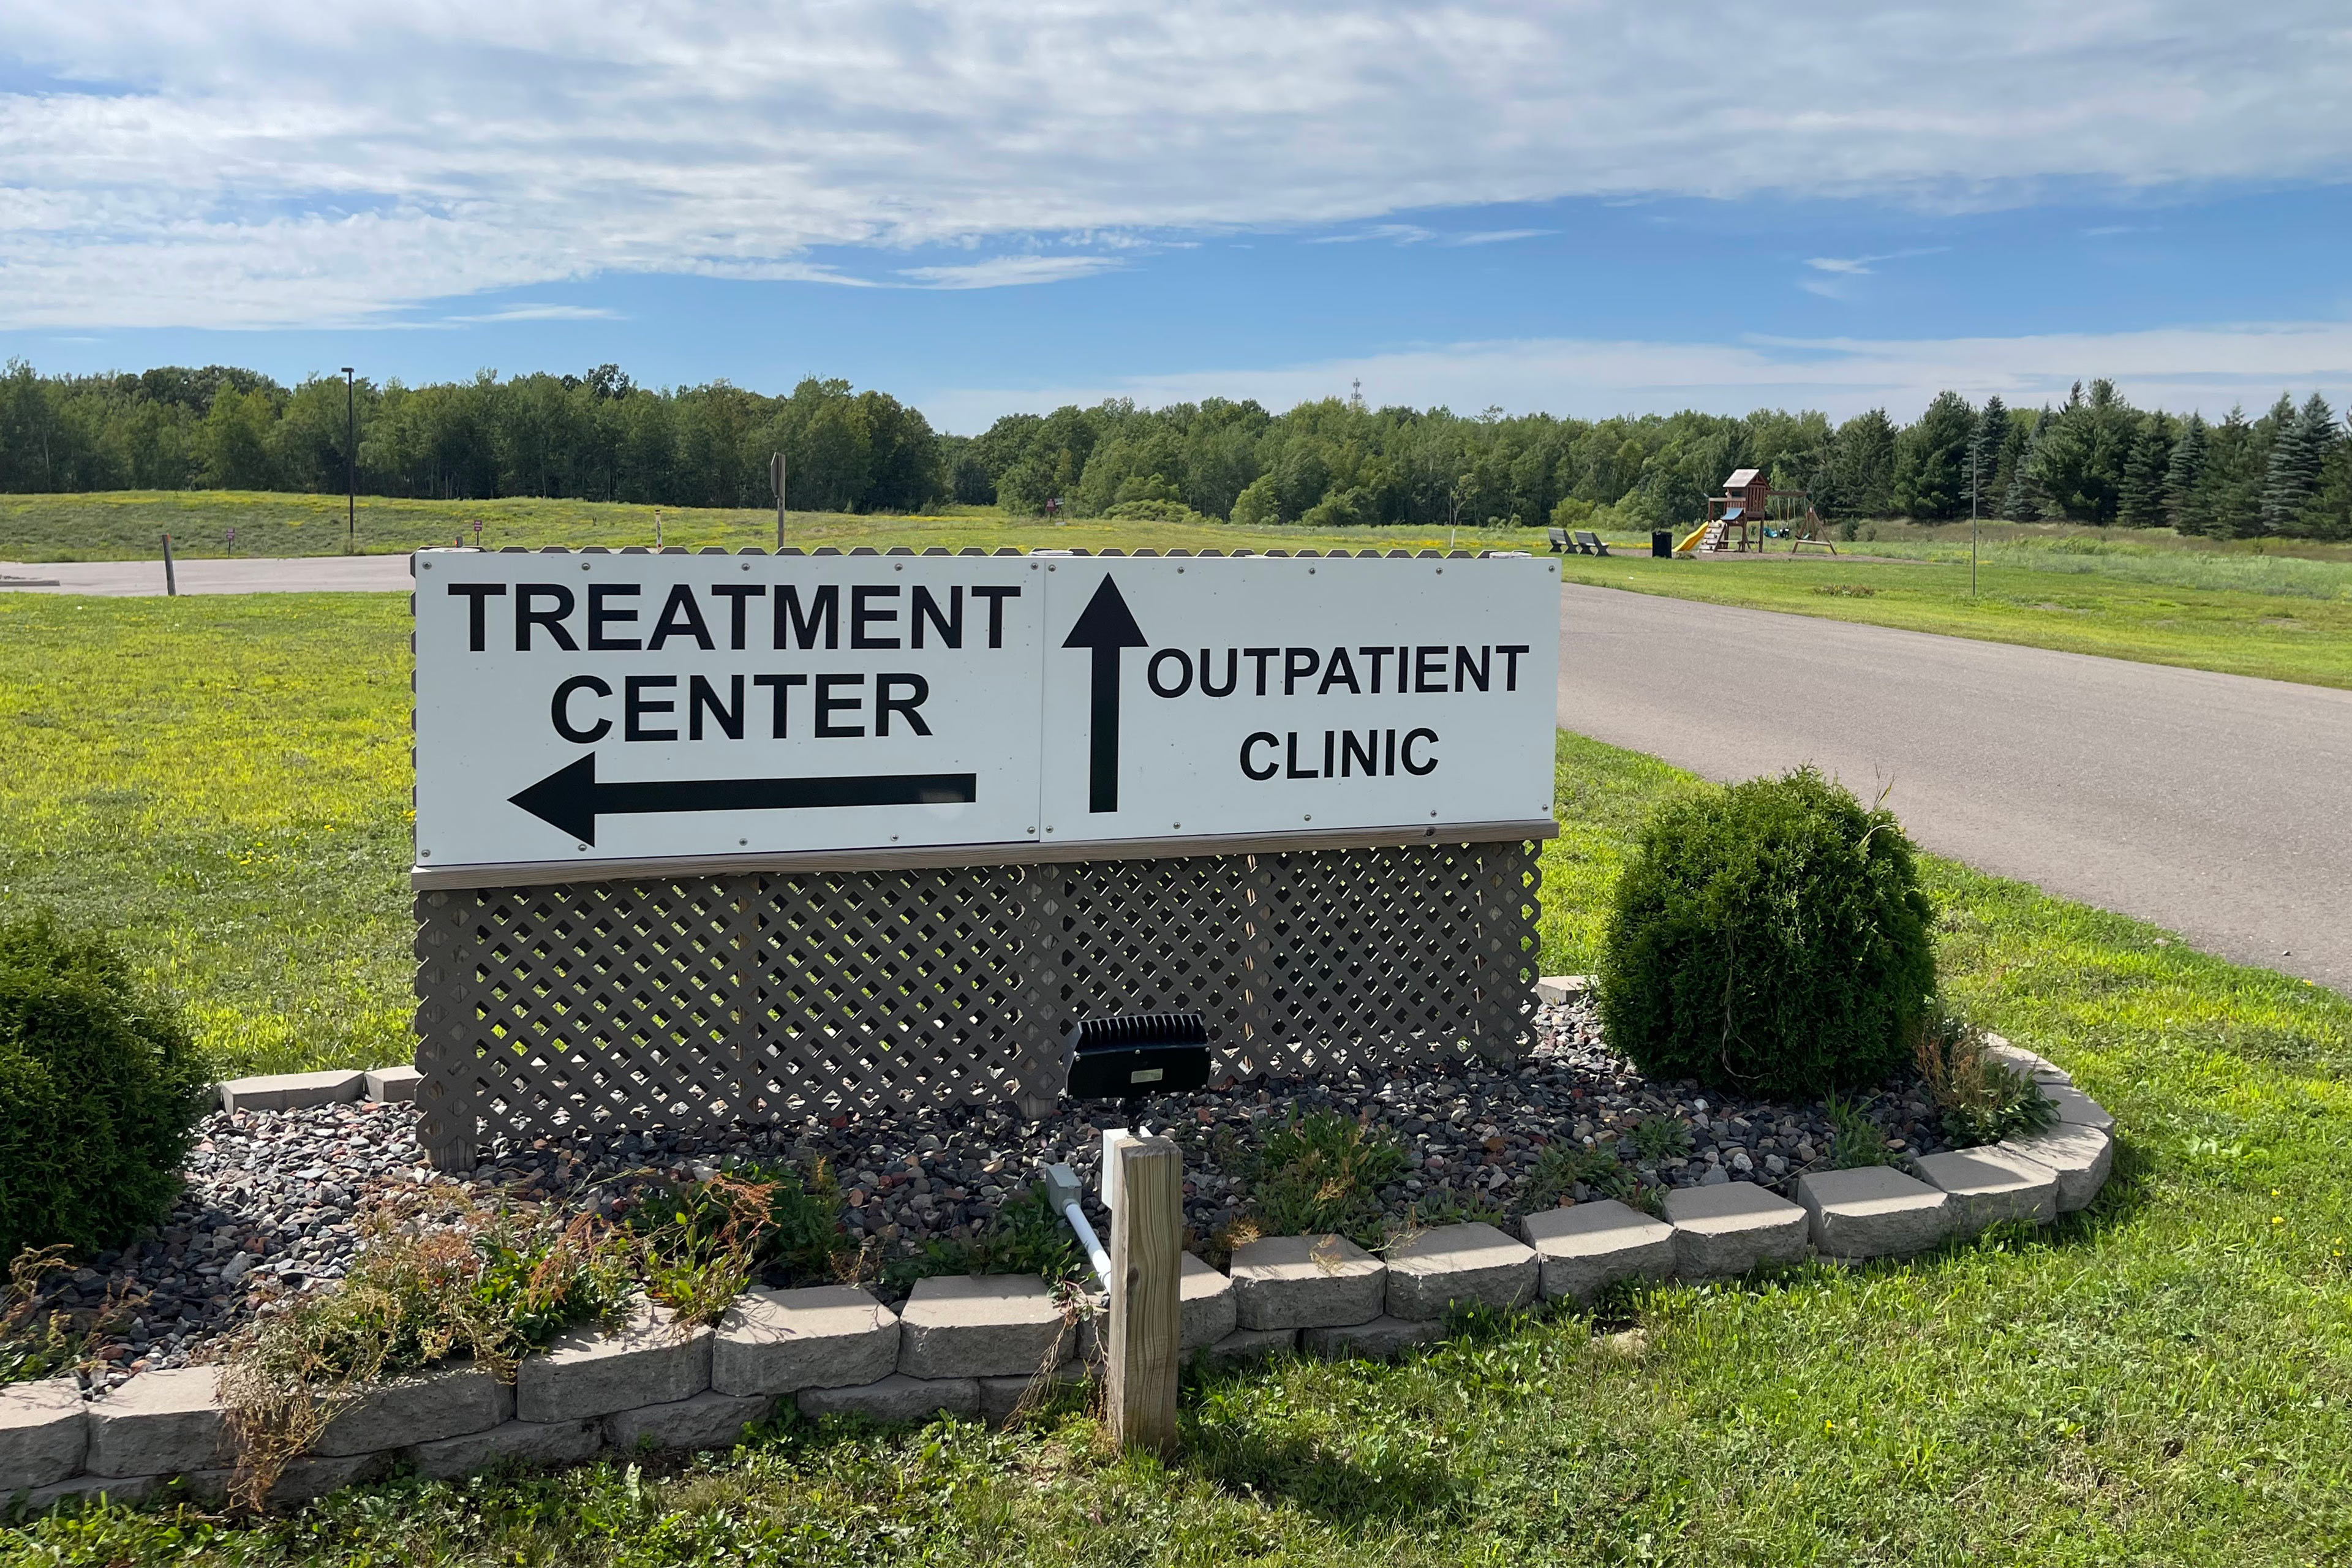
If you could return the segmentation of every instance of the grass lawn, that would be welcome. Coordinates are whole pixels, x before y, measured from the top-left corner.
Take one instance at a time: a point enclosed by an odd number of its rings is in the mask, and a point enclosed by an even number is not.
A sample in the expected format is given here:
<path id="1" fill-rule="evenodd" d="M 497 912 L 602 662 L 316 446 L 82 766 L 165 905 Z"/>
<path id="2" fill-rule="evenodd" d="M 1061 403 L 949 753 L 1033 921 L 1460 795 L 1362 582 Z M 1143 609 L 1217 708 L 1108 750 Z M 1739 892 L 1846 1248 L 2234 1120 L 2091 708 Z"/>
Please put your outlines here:
<path id="1" fill-rule="evenodd" d="M 1566 580 L 1712 602 L 2341 688 L 2352 688 L 2352 551 L 2318 546 L 2296 556 L 2200 547 L 2165 534 L 2086 530 L 2023 530 L 2006 524 L 1981 555 L 1976 595 L 1970 596 L 1966 531 L 1885 529 L 1885 538 L 1839 544 L 1842 555 L 1659 561 L 1646 555 L 1568 558 L 1561 568 Z M 1894 560 L 1850 559 L 1855 555 L 1899 555 Z"/>
<path id="2" fill-rule="evenodd" d="M 343 497 L 223 491 L 114 491 L 64 495 L 0 495 L 0 560 L 34 561 L 158 559 L 163 532 L 173 534 L 174 552 L 184 557 L 223 557 L 231 526 L 238 556 L 336 555 L 346 549 L 346 510 Z M 362 553 L 394 553 L 474 539 L 470 523 L 481 519 L 483 546 L 652 546 L 659 510 L 663 543 L 681 547 L 765 548 L 774 543 L 774 512 L 524 499 L 481 501 L 420 501 L 362 497 L 356 507 L 357 541 Z M 1236 528 L 1086 519 L 1059 525 L 985 507 L 961 507 L 934 517 L 866 516 L 827 512 L 787 514 L 788 542 L 803 548 L 871 546 L 1103 549 L 1444 548 L 1445 530 Z M 1456 542 L 1463 548 L 1544 548 L 1539 531 L 1463 529 Z"/>
<path id="3" fill-rule="evenodd" d="M 730 1456 L 449 1484 L 392 1480 L 254 1527 L 163 1503 L 0 1526 L 0 1563 L 1431 1563 L 2302 1564 L 2352 1555 L 2351 1002 L 2305 983 L 2208 958 L 2149 928 L 1929 858 L 1947 984 L 1994 1026 L 2064 1064 L 2122 1124 L 2118 1172 L 2095 1206 L 2048 1231 L 1995 1233 L 1907 1264 L 1802 1268 L 1748 1283 L 1630 1290 L 1600 1310 L 1475 1326 L 1395 1367 L 1299 1363 L 1194 1380 L 1184 1397 L 1185 1453 L 1172 1463 L 1108 1458 L 1077 1413 L 1008 1436 L 949 1422 L 887 1435 L 786 1423 Z M 0 603 L 0 881 L 9 903 L 44 895 L 109 924 L 198 1010 L 209 1044 L 284 1061 L 386 1059 L 404 1035 L 404 627 L 394 599 L 291 595 L 265 599 Z M 1643 756 L 1563 736 L 1558 773 L 1565 834 L 1547 853 L 1546 969 L 1590 968 L 1601 908 L 1635 823 L 1663 797 L 1709 787 Z M 1621 1350 L 1602 1335 L 1633 1325 L 1647 1343 Z"/>

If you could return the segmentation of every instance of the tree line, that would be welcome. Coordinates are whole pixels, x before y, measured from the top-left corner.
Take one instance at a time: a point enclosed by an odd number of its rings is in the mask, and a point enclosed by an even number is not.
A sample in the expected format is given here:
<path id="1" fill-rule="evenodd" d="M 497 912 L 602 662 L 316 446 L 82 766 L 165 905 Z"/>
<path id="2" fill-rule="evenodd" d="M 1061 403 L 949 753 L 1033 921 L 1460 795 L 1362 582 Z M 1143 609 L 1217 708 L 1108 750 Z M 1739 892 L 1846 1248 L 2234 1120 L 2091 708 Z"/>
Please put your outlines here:
<path id="1" fill-rule="evenodd" d="M 637 386 L 616 367 L 417 385 L 314 377 L 290 389 L 252 372 L 223 366 L 90 376 L 44 376 L 13 361 L 0 376 L 0 491 L 209 488 L 341 490 L 354 424 L 358 486 L 369 494 L 454 499 L 537 496 L 719 507 L 771 506 L 770 454 L 788 458 L 788 505 L 799 510 L 915 512 L 950 500 L 1040 515 L 1192 517 L 1244 523 L 1677 526 L 1696 520 L 1732 468 L 1758 467 L 1830 520 L 1992 518 L 2175 528 L 2188 534 L 2352 538 L 2352 441 L 2323 397 L 2282 398 L 2256 418 L 2237 408 L 2221 421 L 2134 407 L 2107 379 L 2076 384 L 2061 405 L 2026 410 L 1942 392 L 1908 425 L 1876 408 L 1838 424 L 1818 412 L 1685 413 L 1586 420 L 1320 400 L 1276 415 L 1253 401 L 1206 400 L 1148 409 L 1124 400 L 1002 417 L 978 437 L 945 436 L 890 395 L 813 377 L 776 398 L 719 383 L 660 390 Z"/>

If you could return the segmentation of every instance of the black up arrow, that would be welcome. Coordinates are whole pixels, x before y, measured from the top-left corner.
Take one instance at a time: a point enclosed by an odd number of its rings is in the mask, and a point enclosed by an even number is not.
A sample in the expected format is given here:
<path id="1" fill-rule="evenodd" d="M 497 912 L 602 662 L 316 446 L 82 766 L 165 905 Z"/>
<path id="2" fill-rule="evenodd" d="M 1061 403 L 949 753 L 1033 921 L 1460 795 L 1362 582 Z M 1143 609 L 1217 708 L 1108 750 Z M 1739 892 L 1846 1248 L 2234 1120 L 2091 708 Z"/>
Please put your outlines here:
<path id="1" fill-rule="evenodd" d="M 1121 650 L 1150 646 L 1111 577 L 1107 574 L 1063 646 L 1092 649 L 1089 779 L 1089 813 L 1116 812 L 1118 808 L 1118 773 Z"/>
<path id="2" fill-rule="evenodd" d="M 594 844 L 599 816 L 719 811 L 796 809 L 974 802 L 977 777 L 971 773 L 750 779 L 677 780 L 598 784 L 595 774 L 595 755 L 592 752 L 509 798 L 515 805 L 584 843 Z"/>

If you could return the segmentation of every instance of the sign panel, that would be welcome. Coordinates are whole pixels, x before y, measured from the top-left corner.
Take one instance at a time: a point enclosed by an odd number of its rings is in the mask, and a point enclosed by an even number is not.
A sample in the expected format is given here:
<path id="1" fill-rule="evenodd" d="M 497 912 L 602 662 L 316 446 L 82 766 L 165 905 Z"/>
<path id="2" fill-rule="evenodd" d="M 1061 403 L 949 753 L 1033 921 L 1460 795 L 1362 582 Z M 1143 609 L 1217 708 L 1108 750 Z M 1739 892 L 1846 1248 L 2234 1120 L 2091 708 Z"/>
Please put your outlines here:
<path id="1" fill-rule="evenodd" d="M 1529 821 L 1550 813 L 1559 599 L 1555 564 L 1532 558 L 1445 559 L 517 554 L 429 550 L 416 555 L 417 864 L 422 868 L 745 858 L 782 852 L 917 850 L 928 846 L 1049 846 Z"/>

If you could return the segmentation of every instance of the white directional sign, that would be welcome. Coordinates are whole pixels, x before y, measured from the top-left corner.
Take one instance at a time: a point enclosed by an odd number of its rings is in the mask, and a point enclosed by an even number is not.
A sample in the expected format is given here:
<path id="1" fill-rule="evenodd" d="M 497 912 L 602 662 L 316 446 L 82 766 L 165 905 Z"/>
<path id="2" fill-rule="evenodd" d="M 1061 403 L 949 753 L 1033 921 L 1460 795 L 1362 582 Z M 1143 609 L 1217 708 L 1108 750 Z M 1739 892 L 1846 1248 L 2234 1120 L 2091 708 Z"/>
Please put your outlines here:
<path id="1" fill-rule="evenodd" d="M 1431 559 L 488 553 L 426 550 L 416 556 L 416 840 L 420 868 L 744 858 L 787 852 L 1103 844 L 1530 822 L 1550 814 L 1559 601 L 1555 564 L 1528 557 Z"/>

